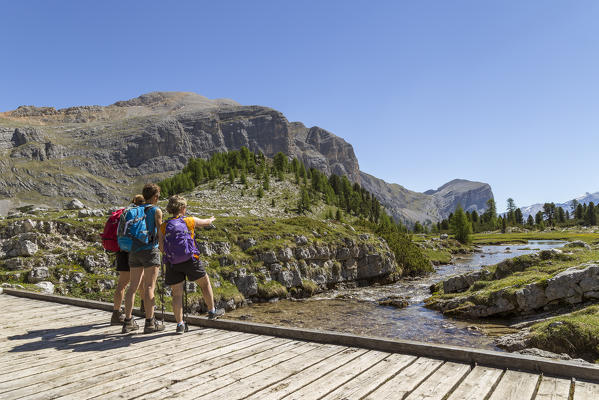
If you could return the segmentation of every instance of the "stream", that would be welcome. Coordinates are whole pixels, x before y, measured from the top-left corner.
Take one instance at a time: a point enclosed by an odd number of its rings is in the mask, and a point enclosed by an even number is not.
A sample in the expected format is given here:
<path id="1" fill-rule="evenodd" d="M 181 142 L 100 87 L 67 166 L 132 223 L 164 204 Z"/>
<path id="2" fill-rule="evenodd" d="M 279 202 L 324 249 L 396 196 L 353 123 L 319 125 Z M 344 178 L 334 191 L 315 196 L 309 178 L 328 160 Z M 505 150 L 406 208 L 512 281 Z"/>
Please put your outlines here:
<path id="1" fill-rule="evenodd" d="M 565 242 L 554 240 L 531 240 L 526 244 L 481 246 L 478 253 L 454 256 L 451 264 L 438 266 L 433 274 L 426 277 L 399 281 L 389 285 L 378 285 L 347 289 L 328 291 L 304 300 L 286 300 L 270 303 L 258 303 L 226 313 L 225 318 L 284 326 L 351 333 L 361 335 L 375 336 L 498 350 L 492 343 L 495 337 L 516 331 L 507 326 L 506 320 L 495 320 L 463 321 L 447 317 L 436 311 L 424 308 L 424 300 L 430 296 L 430 286 L 451 276 L 480 269 L 483 265 L 493 265 L 506 259 L 547 249 L 564 246 Z M 410 304 L 401 310 L 390 306 L 380 306 L 377 301 L 390 296 L 406 296 Z"/>

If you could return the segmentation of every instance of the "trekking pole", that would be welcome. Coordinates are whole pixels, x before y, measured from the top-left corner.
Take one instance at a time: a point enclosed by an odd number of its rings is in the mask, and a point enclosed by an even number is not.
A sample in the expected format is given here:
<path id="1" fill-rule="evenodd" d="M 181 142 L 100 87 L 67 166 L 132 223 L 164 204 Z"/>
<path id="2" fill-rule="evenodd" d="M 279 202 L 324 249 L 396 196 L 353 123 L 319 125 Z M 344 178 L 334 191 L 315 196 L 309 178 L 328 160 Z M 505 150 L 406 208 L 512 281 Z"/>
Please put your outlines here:
<path id="1" fill-rule="evenodd" d="M 164 325 L 165 313 L 164 294 L 165 296 L 165 272 L 164 261 L 162 255 L 161 256 L 161 269 L 162 279 L 161 298 L 161 305 L 162 315 L 161 317 L 162 321 L 162 325 Z"/>

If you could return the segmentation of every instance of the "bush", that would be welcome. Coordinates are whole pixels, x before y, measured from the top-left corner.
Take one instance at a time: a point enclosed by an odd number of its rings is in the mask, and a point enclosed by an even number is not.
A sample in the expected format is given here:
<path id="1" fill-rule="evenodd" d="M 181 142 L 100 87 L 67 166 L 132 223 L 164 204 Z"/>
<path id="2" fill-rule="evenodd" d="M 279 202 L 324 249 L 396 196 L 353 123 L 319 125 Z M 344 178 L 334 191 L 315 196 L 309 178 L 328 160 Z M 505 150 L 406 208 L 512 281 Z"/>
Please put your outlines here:
<path id="1" fill-rule="evenodd" d="M 283 297 L 283 298 L 287 297 L 288 293 L 287 289 L 283 285 L 276 281 L 267 281 L 269 282 L 259 283 L 258 286 L 258 296 L 265 299 L 269 299 L 277 297 Z"/>

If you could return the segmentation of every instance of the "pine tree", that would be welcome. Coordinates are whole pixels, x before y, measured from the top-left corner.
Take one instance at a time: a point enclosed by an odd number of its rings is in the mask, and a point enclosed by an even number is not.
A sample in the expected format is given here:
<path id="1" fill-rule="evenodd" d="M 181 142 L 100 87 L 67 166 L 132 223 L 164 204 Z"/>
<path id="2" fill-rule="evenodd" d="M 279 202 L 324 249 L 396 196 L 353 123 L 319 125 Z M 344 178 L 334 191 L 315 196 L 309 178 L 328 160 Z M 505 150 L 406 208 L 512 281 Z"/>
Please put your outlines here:
<path id="1" fill-rule="evenodd" d="M 577 206 L 575 212 L 575 218 L 578 220 L 582 220 L 584 215 L 584 209 L 582 204 L 577 204 Z"/>
<path id="2" fill-rule="evenodd" d="M 522 212 L 520 208 L 517 208 L 514 213 L 515 217 L 515 220 L 516 224 L 522 225 L 524 221 L 523 220 L 523 216 Z"/>
<path id="3" fill-rule="evenodd" d="M 531 216 L 533 215 L 529 215 L 527 221 L 527 225 L 531 227 L 535 225 L 534 224 L 535 222 L 533 217 Z"/>
<path id="4" fill-rule="evenodd" d="M 306 187 L 302 187 L 301 190 L 297 208 L 298 208 L 298 213 L 302 214 L 310 210 L 310 199 L 308 191 Z"/>
<path id="5" fill-rule="evenodd" d="M 542 211 L 538 211 L 535 216 L 535 224 L 541 226 L 543 223 L 543 213 Z"/>
<path id="6" fill-rule="evenodd" d="M 458 205 L 451 221 L 451 230 L 455 237 L 460 243 L 465 244 L 469 243 L 471 240 L 470 236 L 472 232 L 472 227 L 470 223 L 467 218 L 465 213 L 460 205 Z"/>
<path id="7" fill-rule="evenodd" d="M 593 226 L 597 225 L 597 217 L 594 204 L 593 202 L 590 202 L 587 207 L 586 213 L 584 218 L 584 222 L 586 226 Z"/>

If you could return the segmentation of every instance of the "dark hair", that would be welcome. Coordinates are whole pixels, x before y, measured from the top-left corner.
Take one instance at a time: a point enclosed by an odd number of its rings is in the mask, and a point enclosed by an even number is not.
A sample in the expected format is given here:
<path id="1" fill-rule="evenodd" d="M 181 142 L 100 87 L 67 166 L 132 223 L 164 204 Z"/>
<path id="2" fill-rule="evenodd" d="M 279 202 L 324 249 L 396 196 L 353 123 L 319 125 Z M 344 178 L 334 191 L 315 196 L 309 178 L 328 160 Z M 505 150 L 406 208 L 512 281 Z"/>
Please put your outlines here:
<path id="1" fill-rule="evenodd" d="M 151 183 L 152 184 L 147 184 L 143 187 L 142 192 L 142 194 L 146 202 L 153 198 L 155 195 L 160 193 L 160 188 L 158 185 Z"/>

